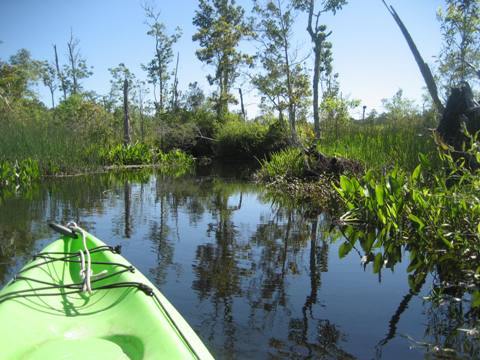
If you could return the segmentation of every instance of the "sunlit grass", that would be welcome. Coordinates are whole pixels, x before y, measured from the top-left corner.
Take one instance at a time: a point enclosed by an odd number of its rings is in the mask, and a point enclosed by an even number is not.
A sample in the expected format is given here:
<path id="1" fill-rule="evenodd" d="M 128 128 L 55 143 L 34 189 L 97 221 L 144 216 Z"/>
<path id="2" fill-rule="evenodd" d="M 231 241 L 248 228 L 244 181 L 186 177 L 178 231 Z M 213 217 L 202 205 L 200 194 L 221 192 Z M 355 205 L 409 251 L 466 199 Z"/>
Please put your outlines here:
<path id="1" fill-rule="evenodd" d="M 428 154 L 436 154 L 436 147 L 432 135 L 429 122 L 421 119 L 417 120 L 376 124 L 360 123 L 352 123 L 337 131 L 327 131 L 318 147 L 319 151 L 332 156 L 338 156 L 361 161 L 367 168 L 380 169 L 386 166 L 392 166 L 396 165 L 404 169 L 411 170 L 415 168 L 418 163 L 418 157 L 419 153 Z"/>

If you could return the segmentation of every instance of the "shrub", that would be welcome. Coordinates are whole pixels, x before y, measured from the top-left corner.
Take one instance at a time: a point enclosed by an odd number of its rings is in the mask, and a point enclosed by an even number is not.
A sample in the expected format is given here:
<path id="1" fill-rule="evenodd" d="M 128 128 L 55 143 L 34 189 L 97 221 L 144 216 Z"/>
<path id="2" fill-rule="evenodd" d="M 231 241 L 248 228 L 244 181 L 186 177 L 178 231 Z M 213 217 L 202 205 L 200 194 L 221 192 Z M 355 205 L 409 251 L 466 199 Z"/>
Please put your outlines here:
<path id="1" fill-rule="evenodd" d="M 269 124 L 263 124 L 259 122 L 250 121 L 233 120 L 226 123 L 217 130 L 216 137 L 216 151 L 219 157 L 223 158 L 244 159 L 263 158 L 285 147 L 288 142 L 285 129 L 276 121 Z"/>
<path id="2" fill-rule="evenodd" d="M 301 150 L 297 148 L 288 148 L 278 152 L 274 153 L 269 160 L 263 160 L 261 163 L 261 167 L 256 174 L 257 179 L 264 181 L 271 181 L 278 177 L 293 178 L 301 178 L 303 175 L 305 170 L 304 165 L 304 158 Z"/>
<path id="3" fill-rule="evenodd" d="M 25 159 L 19 162 L 17 161 L 13 164 L 6 161 L 0 162 L 0 193 L 4 191 L 10 191 L 29 186 L 40 178 L 40 172 L 38 162 L 32 159 Z"/>
<path id="4" fill-rule="evenodd" d="M 126 146 L 119 144 L 113 147 L 108 149 L 102 149 L 100 153 L 100 157 L 105 165 L 133 165 L 150 164 L 153 162 L 154 156 L 153 158 L 154 153 L 151 148 L 144 144 L 140 143 L 134 143 L 136 144 Z"/>

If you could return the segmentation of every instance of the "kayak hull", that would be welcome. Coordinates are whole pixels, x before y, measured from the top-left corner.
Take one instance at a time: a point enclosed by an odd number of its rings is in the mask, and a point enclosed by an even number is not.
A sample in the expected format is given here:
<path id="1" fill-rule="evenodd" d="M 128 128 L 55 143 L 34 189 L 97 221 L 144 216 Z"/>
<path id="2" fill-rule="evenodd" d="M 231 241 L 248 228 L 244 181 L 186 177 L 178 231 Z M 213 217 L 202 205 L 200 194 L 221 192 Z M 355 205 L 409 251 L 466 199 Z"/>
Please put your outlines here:
<path id="1" fill-rule="evenodd" d="M 102 249 L 91 251 L 92 273 L 101 275 L 92 282 L 92 293 L 78 291 L 77 287 L 82 281 L 79 251 L 84 247 L 80 236 L 76 239 L 65 236 L 46 247 L 39 256 L 21 270 L 18 277 L 5 286 L 0 293 L 0 347 L 2 351 L 2 359 L 71 359 L 75 358 L 90 359 L 187 359 L 191 358 L 212 359 L 211 354 L 188 324 L 170 303 L 147 278 L 124 258 L 107 247 L 102 241 L 87 233 L 86 240 L 88 249 Z M 66 261 L 52 260 L 52 258 L 64 258 L 68 253 Z M 58 288 L 52 288 L 51 284 L 59 284 Z"/>

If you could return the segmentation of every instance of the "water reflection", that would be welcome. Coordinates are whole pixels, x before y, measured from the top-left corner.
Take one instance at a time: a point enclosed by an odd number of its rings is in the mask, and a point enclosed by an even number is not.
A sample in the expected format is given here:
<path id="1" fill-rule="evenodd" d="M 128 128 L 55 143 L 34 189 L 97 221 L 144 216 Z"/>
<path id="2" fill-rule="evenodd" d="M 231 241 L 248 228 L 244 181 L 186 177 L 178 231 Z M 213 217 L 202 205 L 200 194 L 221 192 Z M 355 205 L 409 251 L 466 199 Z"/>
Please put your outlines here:
<path id="1" fill-rule="evenodd" d="M 425 351 L 433 351 L 437 345 L 474 357 L 479 355 L 476 339 L 458 328 L 470 329 L 476 324 L 476 315 L 462 301 L 445 303 L 421 300 L 423 296 L 431 295 L 424 283 L 438 284 L 435 278 L 425 277 L 431 270 L 418 266 L 407 279 L 402 251 L 392 251 L 391 270 L 396 264 L 396 273 L 384 268 L 379 285 L 377 277 L 369 275 L 372 264 L 361 266 L 360 261 L 366 254 L 360 249 L 338 260 L 339 245 L 346 240 L 342 233 L 333 228 L 327 214 L 315 215 L 269 197 L 253 184 L 239 181 L 223 180 L 210 174 L 203 177 L 172 178 L 143 171 L 132 173 L 116 173 L 52 180 L 27 197 L 7 199 L 0 207 L 0 283 L 4 284 L 16 269 L 55 236 L 46 225 L 47 220 L 75 220 L 112 245 L 121 244 L 125 256 L 153 281 L 181 312 L 218 358 L 310 358 L 320 359 L 423 358 Z M 361 240 L 366 245 L 371 239 Z"/>

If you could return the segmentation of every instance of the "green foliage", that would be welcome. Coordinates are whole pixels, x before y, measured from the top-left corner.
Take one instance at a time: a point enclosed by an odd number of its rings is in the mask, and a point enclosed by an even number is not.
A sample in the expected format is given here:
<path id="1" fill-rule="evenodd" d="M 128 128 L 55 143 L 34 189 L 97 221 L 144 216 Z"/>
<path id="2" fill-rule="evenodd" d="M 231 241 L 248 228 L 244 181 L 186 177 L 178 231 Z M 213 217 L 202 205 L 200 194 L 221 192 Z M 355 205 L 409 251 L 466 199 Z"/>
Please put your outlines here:
<path id="1" fill-rule="evenodd" d="M 321 15 L 330 12 L 334 15 L 347 4 L 347 0 L 330 0 L 326 1 L 304 0 L 293 0 L 292 3 L 294 7 L 308 13 L 307 31 L 312 42 L 314 55 L 313 84 L 313 103 L 314 129 L 317 140 L 320 136 L 319 95 L 319 86 L 321 82 L 323 93 L 330 97 L 334 94 L 331 89 L 336 87 L 332 85 L 338 75 L 333 73 L 333 67 L 332 44 L 327 40 L 333 31 L 327 31 L 327 26 L 320 22 Z"/>
<path id="2" fill-rule="evenodd" d="M 441 25 L 441 29 L 443 40 L 442 49 L 439 58 L 439 70 L 443 80 L 443 84 L 447 92 L 451 86 L 458 86 L 461 82 L 468 81 L 478 80 L 478 76 L 476 72 L 480 66 L 480 49 L 478 45 L 480 42 L 480 4 L 478 0 L 447 0 L 445 9 L 440 8 L 437 14 L 438 19 Z"/>
<path id="3" fill-rule="evenodd" d="M 240 6 L 235 4 L 235 0 L 199 0 L 199 9 L 195 11 L 195 15 L 193 19 L 193 23 L 198 29 L 191 39 L 199 42 L 200 48 L 195 52 L 199 60 L 209 65 L 213 65 L 215 69 L 213 74 L 206 77 L 211 85 L 218 84 L 218 92 L 215 96 L 217 110 L 217 114 L 221 117 L 228 112 L 228 104 L 233 100 L 230 90 L 239 74 L 239 65 L 246 63 L 251 63 L 251 58 L 238 50 L 240 41 L 251 34 L 251 29 L 248 23 L 244 19 L 245 10 Z"/>
<path id="4" fill-rule="evenodd" d="M 336 91 L 332 91 L 331 93 L 325 94 L 320 105 L 320 110 L 323 115 L 323 120 L 321 124 L 321 132 L 326 134 L 326 136 L 334 137 L 336 140 L 340 135 L 342 133 L 351 126 L 351 119 L 349 111 L 359 105 L 359 100 L 352 100 L 339 96 Z"/>
<path id="5" fill-rule="evenodd" d="M 126 146 L 119 144 L 110 148 L 100 150 L 100 157 L 105 165 L 115 165 L 119 166 L 130 165 L 156 165 L 160 172 L 167 174 L 178 176 L 191 171 L 194 165 L 194 159 L 193 157 L 178 149 L 167 152 L 163 152 L 157 148 L 141 143 L 134 143 Z"/>
<path id="6" fill-rule="evenodd" d="M 285 129 L 276 121 L 269 124 L 264 124 L 257 122 L 243 121 L 239 119 L 233 119 L 220 126 L 215 136 L 216 141 L 216 151 L 218 155 L 223 158 L 234 159 L 245 159 L 262 158 L 273 152 L 281 149 L 287 145 L 288 141 Z"/>
<path id="7" fill-rule="evenodd" d="M 159 166 L 158 168 L 161 173 L 176 177 L 182 176 L 189 173 L 193 171 L 195 162 L 193 157 L 180 150 L 176 149 L 166 153 L 159 151 L 156 155 Z"/>
<path id="8" fill-rule="evenodd" d="M 144 144 L 140 143 L 136 143 L 134 144 L 130 144 L 126 146 L 119 144 L 108 149 L 102 149 L 100 152 L 100 157 L 105 165 L 134 165 L 151 164 L 154 159 L 155 150 Z"/>
<path id="9" fill-rule="evenodd" d="M 25 159 L 20 162 L 16 161 L 12 163 L 5 161 L 0 161 L 0 195 L 2 195 L 6 192 L 16 191 L 19 189 L 27 188 L 40 179 L 40 174 L 39 165 L 37 161 L 30 159 Z"/>
<path id="10" fill-rule="evenodd" d="M 323 138 L 318 144 L 319 151 L 334 156 L 338 156 L 361 161 L 368 168 L 378 169 L 396 165 L 403 169 L 413 170 L 418 163 L 418 154 L 423 153 L 430 157 L 434 165 L 439 163 L 438 158 L 434 156 L 436 148 L 430 129 L 434 126 L 435 119 L 432 113 L 427 113 L 421 116 L 415 115 L 408 118 L 402 115 L 398 118 L 394 117 L 392 113 L 388 113 L 384 119 L 377 118 L 363 122 L 357 121 L 331 121 L 324 125 Z"/>
<path id="11" fill-rule="evenodd" d="M 153 38 L 155 42 L 154 57 L 147 65 L 142 65 L 143 69 L 148 73 L 149 83 L 159 87 L 159 100 L 155 99 L 157 109 L 163 112 L 166 102 L 168 87 L 168 82 L 170 78 L 170 72 L 169 67 L 173 59 L 173 46 L 179 39 L 182 33 L 179 27 L 176 28 L 173 34 L 168 34 L 165 25 L 160 20 L 160 12 L 158 12 L 151 6 L 145 5 L 144 8 L 147 20 L 146 23 L 148 27 L 147 34 Z"/>
<path id="12" fill-rule="evenodd" d="M 7 111 L 12 109 L 16 102 L 20 102 L 24 99 L 35 99 L 35 94 L 32 89 L 33 85 L 39 80 L 41 73 L 41 62 L 32 59 L 29 51 L 25 49 L 20 49 L 16 54 L 10 57 L 9 63 L 0 61 L 0 110 Z"/>
<path id="13" fill-rule="evenodd" d="M 260 181 L 271 181 L 280 177 L 293 179 L 294 178 L 301 178 L 305 172 L 304 158 L 301 150 L 297 148 L 291 147 L 278 152 L 274 153 L 269 160 L 263 160 L 261 163 L 261 168 L 257 171 L 256 176 Z"/>
<path id="14" fill-rule="evenodd" d="M 369 171 L 360 179 L 341 176 L 339 184 L 336 188 L 348 210 L 340 219 L 346 224 L 354 224 L 354 227 L 347 228 L 346 236 L 352 244 L 358 241 L 364 252 L 366 261 L 374 261 L 374 269 L 377 273 L 383 266 L 390 267 L 401 261 L 403 247 L 410 251 L 409 273 L 424 274 L 435 269 L 442 273 L 443 281 L 458 281 L 458 273 L 462 274 L 460 278 L 464 285 L 458 285 L 465 291 L 480 288 L 476 277 L 465 279 L 465 273 L 478 271 L 480 254 L 480 197 L 480 169 L 469 170 L 470 158 L 480 160 L 477 142 L 473 138 L 472 146 L 461 155 L 446 147 L 439 151 L 440 170 L 424 155 L 420 155 L 420 163 L 413 171 L 408 172 L 395 168 L 382 175 Z M 418 284 L 418 280 L 411 283 L 413 290 Z M 341 255 L 347 254 L 344 246 Z M 377 263 L 377 258 L 381 258 L 381 262 Z"/>
<path id="15" fill-rule="evenodd" d="M 407 120 L 413 118 L 417 113 L 413 100 L 408 99 L 403 96 L 403 90 L 399 89 L 394 95 L 391 99 L 382 99 L 382 104 L 387 111 L 386 116 L 387 120 L 398 122 Z"/>
<path id="16" fill-rule="evenodd" d="M 278 111 L 279 117 L 283 117 L 283 113 L 288 112 L 289 121 L 295 122 L 299 114 L 305 111 L 310 102 L 310 80 L 302 63 L 297 60 L 295 54 L 296 50 L 292 42 L 295 11 L 292 4 L 284 1 L 273 1 L 269 0 L 264 3 L 255 0 L 254 12 L 259 16 L 256 26 L 259 30 L 256 35 L 261 45 L 256 55 L 256 59 L 261 64 L 263 71 L 252 78 L 253 83 L 262 95 L 261 100 L 263 109 Z"/>

